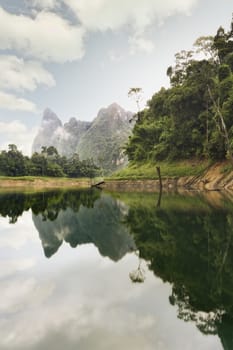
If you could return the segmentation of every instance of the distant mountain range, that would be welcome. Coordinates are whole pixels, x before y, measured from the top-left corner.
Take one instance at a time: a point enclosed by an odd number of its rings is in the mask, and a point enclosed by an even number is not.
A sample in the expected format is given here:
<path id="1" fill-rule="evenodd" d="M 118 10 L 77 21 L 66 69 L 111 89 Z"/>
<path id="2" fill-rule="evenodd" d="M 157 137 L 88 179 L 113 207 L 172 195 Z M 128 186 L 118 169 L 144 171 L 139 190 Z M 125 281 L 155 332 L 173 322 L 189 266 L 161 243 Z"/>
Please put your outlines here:
<path id="1" fill-rule="evenodd" d="M 68 122 L 63 125 L 61 121 L 54 112 L 49 109 L 44 110 L 42 122 L 39 131 L 34 140 L 32 148 L 32 152 L 41 152 L 41 146 L 54 146 L 58 150 L 59 154 L 69 157 L 74 153 L 78 153 L 81 160 L 92 158 L 96 164 L 100 166 L 106 171 L 113 171 L 122 167 L 127 163 L 127 158 L 124 154 L 123 147 L 127 141 L 132 129 L 133 125 L 130 121 L 133 115 L 132 112 L 125 111 L 122 107 L 113 102 L 109 107 L 101 109 L 95 119 L 91 122 L 82 121 L 71 118 Z"/>

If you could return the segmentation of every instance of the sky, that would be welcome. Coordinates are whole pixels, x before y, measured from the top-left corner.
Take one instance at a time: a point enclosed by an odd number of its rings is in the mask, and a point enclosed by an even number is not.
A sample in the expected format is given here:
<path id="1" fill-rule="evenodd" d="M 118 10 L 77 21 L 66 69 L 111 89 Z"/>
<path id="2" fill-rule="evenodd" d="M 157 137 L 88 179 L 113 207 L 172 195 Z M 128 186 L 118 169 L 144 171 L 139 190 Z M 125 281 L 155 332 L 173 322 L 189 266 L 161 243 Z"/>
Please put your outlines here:
<path id="1" fill-rule="evenodd" d="M 166 73 L 167 67 L 174 64 L 174 54 L 182 50 L 189 50 L 197 38 L 204 35 L 214 35 L 221 24 L 227 30 L 229 29 L 233 10 L 233 0 L 86 0 L 0 0 L 0 150 L 7 149 L 8 143 L 15 143 L 24 154 L 30 154 L 32 142 L 40 125 L 44 109 L 51 108 L 64 123 L 74 116 L 80 120 L 93 120 L 100 109 L 116 102 L 126 109 L 136 111 L 135 101 L 128 97 L 128 92 L 131 87 L 140 87 L 143 91 L 142 107 L 161 86 L 169 87 L 169 82 Z"/>

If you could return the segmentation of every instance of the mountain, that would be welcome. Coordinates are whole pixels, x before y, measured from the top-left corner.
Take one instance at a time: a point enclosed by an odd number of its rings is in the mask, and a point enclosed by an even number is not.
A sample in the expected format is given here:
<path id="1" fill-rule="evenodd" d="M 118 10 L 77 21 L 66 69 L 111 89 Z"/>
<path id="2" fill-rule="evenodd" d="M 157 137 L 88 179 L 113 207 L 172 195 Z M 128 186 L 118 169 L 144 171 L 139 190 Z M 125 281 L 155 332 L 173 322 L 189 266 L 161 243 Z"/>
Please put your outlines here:
<path id="1" fill-rule="evenodd" d="M 47 108 L 44 112 L 42 122 L 38 133 L 35 138 L 33 143 L 32 150 L 34 152 L 40 152 L 42 146 L 49 146 L 53 144 L 54 146 L 58 146 L 58 141 L 59 139 L 57 131 L 62 130 L 62 124 L 60 120 L 54 112 Z"/>
<path id="2" fill-rule="evenodd" d="M 63 155 L 68 157 L 75 153 L 78 143 L 82 135 L 87 131 L 91 124 L 90 122 L 80 121 L 76 120 L 75 118 L 71 118 L 68 122 L 63 125 L 60 120 L 54 112 L 47 108 L 44 112 L 41 125 L 37 135 L 34 140 L 32 148 L 32 152 L 41 152 L 41 146 L 54 146 L 58 150 L 59 154 Z"/>
<path id="3" fill-rule="evenodd" d="M 131 132 L 132 126 L 130 120 L 133 114 L 131 112 L 127 112 L 121 107 L 115 103 L 106 108 L 101 109 L 88 130 L 82 137 L 77 147 L 77 152 L 82 160 L 88 158 L 93 158 L 94 162 L 99 165 L 104 169 L 114 170 L 125 165 L 127 161 L 127 157 L 123 154 L 123 147 L 127 140 Z"/>
<path id="4" fill-rule="evenodd" d="M 80 121 L 73 118 L 63 125 L 55 113 L 47 108 L 44 112 L 42 122 L 39 131 L 34 140 L 32 148 L 32 152 L 40 152 L 42 146 L 54 146 L 58 150 L 59 154 L 69 157 L 74 153 L 78 153 L 81 160 L 92 158 L 96 164 L 102 167 L 106 171 L 113 171 L 124 166 L 127 162 L 127 158 L 123 153 L 123 147 L 127 140 L 132 130 L 132 123 L 130 123 L 133 113 L 125 111 L 122 107 L 113 102 L 109 107 L 101 109 L 93 122 Z"/>

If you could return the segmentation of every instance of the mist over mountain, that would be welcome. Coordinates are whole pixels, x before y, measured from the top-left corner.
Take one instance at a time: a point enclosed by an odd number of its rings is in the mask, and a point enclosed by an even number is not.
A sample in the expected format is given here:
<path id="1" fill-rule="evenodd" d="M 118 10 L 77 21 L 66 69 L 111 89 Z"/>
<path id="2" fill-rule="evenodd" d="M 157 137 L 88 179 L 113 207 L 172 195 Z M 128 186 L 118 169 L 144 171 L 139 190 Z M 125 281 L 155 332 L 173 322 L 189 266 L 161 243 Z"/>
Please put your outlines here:
<path id="1" fill-rule="evenodd" d="M 59 154 L 69 157 L 76 152 L 78 144 L 83 134 L 87 131 L 91 124 L 90 122 L 81 121 L 71 118 L 68 122 L 63 125 L 59 118 L 54 112 L 47 108 L 44 112 L 40 128 L 34 140 L 32 148 L 32 152 L 40 152 L 42 146 L 47 146 L 45 147 L 54 146 L 58 150 Z"/>
<path id="2" fill-rule="evenodd" d="M 32 152 L 41 152 L 41 147 L 44 146 L 48 147 L 53 145 L 58 150 L 59 154 L 69 157 L 74 153 L 78 153 L 81 160 L 92 158 L 96 164 L 100 166 L 107 171 L 113 171 L 124 166 L 127 162 L 127 158 L 123 152 L 123 148 L 131 132 L 133 126 L 130 120 L 133 116 L 132 112 L 125 111 L 122 107 L 113 102 L 109 107 L 100 109 L 96 118 L 91 122 L 82 121 L 72 118 L 63 125 L 61 121 L 55 113 L 49 109 L 44 110 L 41 126 L 34 140 L 32 148 Z"/>

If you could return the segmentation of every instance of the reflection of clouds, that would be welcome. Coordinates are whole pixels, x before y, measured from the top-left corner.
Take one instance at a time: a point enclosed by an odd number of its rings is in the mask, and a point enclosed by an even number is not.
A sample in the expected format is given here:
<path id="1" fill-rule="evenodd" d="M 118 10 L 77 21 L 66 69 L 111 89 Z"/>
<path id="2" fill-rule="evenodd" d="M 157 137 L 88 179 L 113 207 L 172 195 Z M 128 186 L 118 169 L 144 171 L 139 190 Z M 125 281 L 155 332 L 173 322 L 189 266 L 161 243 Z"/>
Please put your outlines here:
<path id="1" fill-rule="evenodd" d="M 37 314 L 40 314 L 40 310 L 45 302 L 53 292 L 54 288 L 53 284 L 49 283 L 41 285 L 33 278 L 25 280 L 20 279 L 11 281 L 7 281 L 4 283 L 0 284 L 1 297 L 0 302 L 0 312 L 3 316 L 0 320 L 0 348 L 12 349 L 12 347 L 17 349 L 20 345 L 26 346 L 32 344 L 37 343 L 44 333 L 43 324 L 39 327 L 38 326 Z"/>
<path id="2" fill-rule="evenodd" d="M 0 350 L 39 350 L 43 349 L 60 350 L 91 350 L 127 349 L 142 350 L 179 350 L 183 348 L 187 350 L 216 350 L 221 348 L 217 337 L 204 337 L 195 327 L 192 323 L 185 323 L 177 319 L 176 308 L 169 305 L 168 298 L 171 292 L 169 284 L 164 284 L 143 266 L 146 271 L 146 280 L 144 284 L 132 284 L 129 278 L 129 272 L 135 269 L 138 265 L 138 258 L 133 254 L 128 254 L 116 264 L 109 259 L 101 257 L 93 244 L 81 245 L 75 250 L 66 245 L 51 259 L 44 259 L 37 233 L 33 227 L 30 213 L 25 213 L 15 225 L 6 224 L 6 219 L 0 218 L 0 256 L 2 260 L 0 264 Z M 34 248 L 37 241 L 37 249 Z"/>
<path id="3" fill-rule="evenodd" d="M 5 260 L 1 261 L 0 268 L 0 278 L 2 278 L 12 274 L 16 272 L 23 271 L 29 269 L 35 265 L 36 263 L 36 261 L 35 260 L 31 258 L 32 259 L 9 260 Z"/>
<path id="4" fill-rule="evenodd" d="M 0 217 L 0 248 L 7 247 L 16 249 L 20 249 L 23 245 L 29 241 L 37 241 L 37 238 L 35 234 L 35 230 L 32 224 L 31 216 L 31 212 L 24 212 L 22 221 L 22 217 L 19 218 L 16 225 L 10 224 L 9 226 L 9 219 Z"/>
<path id="5" fill-rule="evenodd" d="M 40 306 L 40 304 L 46 300 L 52 292 L 54 288 L 53 284 L 51 282 L 43 285 L 41 285 L 32 277 L 25 280 L 21 278 L 19 279 L 7 280 L 0 284 L 1 293 L 0 306 L 0 312 L 4 312 L 6 314 L 14 313 L 19 311 L 24 312 L 29 308 Z"/>
<path id="6" fill-rule="evenodd" d="M 145 341 L 143 335 L 140 343 L 139 340 L 144 331 L 152 330 L 153 321 L 147 317 L 142 317 L 139 321 L 134 315 L 129 313 L 121 307 L 117 306 L 110 309 L 108 304 L 97 305 L 94 299 L 89 305 L 87 300 L 82 299 L 75 305 L 74 300 L 69 300 L 70 296 L 65 300 L 61 297 L 54 303 L 47 304 L 43 307 L 38 301 L 36 306 L 31 303 L 31 298 L 26 302 L 29 292 L 33 292 L 36 287 L 34 280 L 28 280 L 21 289 L 17 298 L 18 302 L 9 294 L 12 304 L 16 313 L 9 321 L 5 320 L 0 323 L 0 343 L 2 347 L 17 348 L 31 348 L 37 346 L 40 348 L 38 344 L 54 334 L 54 339 L 49 339 L 52 343 L 52 350 L 56 342 L 57 334 L 62 334 L 68 344 L 77 344 L 88 341 L 94 344 L 96 340 L 103 342 L 105 336 L 106 344 L 113 345 L 120 336 L 123 339 L 133 337 L 138 339 L 137 343 L 143 345 Z M 102 349 L 101 342 L 96 348 Z M 15 307 L 19 302 L 20 310 Z M 123 342 L 118 340 L 119 346 Z M 124 320 L 123 324 L 118 320 Z M 15 285 L 16 290 L 20 287 Z M 36 293 L 33 297 L 37 298 Z M 9 309 L 9 305 L 5 307 Z M 138 331 L 138 335 L 134 334 Z M 139 347 L 134 348 L 139 350 Z"/>
<path id="7" fill-rule="evenodd" d="M 194 325 L 177 320 L 175 308 L 169 307 L 168 298 L 170 291 L 170 286 L 162 283 L 148 271 L 146 282 L 140 285 L 131 284 L 127 272 L 132 270 L 137 263 L 137 258 L 132 254 L 128 255 L 117 264 L 113 263 L 109 259 L 100 257 L 96 249 L 90 245 L 82 246 L 76 250 L 66 249 L 53 260 L 46 260 L 45 266 L 40 265 L 39 280 L 31 276 L 24 280 L 12 278 L 0 284 L 0 292 L 3 297 L 0 306 L 0 311 L 3 316 L 0 322 L 0 350 L 37 350 L 41 349 L 72 350 L 76 349 L 87 350 L 93 349 L 100 350 L 119 349 L 150 350 L 181 349 L 192 350 L 197 348 L 201 350 L 215 350 L 219 349 L 218 339 L 213 337 L 204 337 L 196 330 Z"/>

